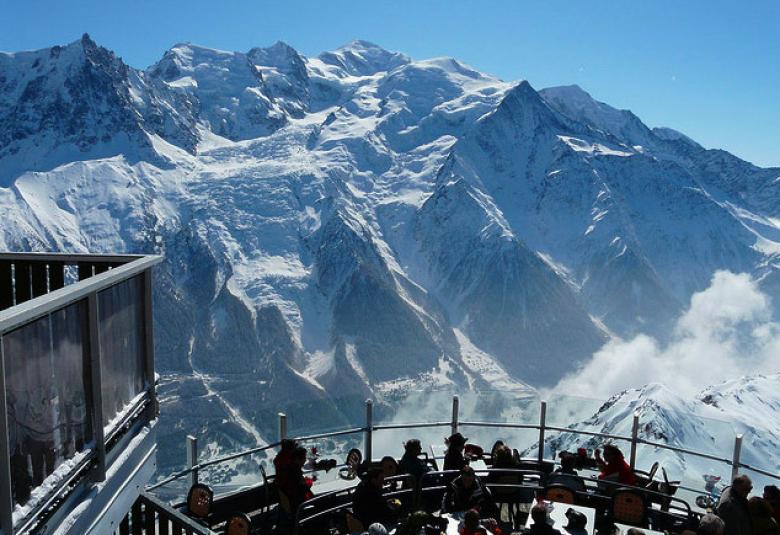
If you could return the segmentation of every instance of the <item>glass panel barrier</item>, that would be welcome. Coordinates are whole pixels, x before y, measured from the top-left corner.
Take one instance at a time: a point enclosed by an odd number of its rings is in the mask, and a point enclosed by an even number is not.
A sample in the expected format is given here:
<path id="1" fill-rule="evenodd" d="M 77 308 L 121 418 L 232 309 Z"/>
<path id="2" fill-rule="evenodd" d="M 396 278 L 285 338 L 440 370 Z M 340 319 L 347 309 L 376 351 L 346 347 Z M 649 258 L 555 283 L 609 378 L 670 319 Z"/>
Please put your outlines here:
<path id="1" fill-rule="evenodd" d="M 144 370 L 143 303 L 142 278 L 137 276 L 100 292 L 98 296 L 98 315 L 102 385 L 103 424 L 109 430 L 112 422 L 122 415 L 132 400 L 144 390 Z"/>
<path id="2" fill-rule="evenodd" d="M 92 438 L 86 372 L 83 364 L 86 360 L 86 304 L 83 300 L 3 335 L 2 339 L 5 362 L 7 393 L 7 411 L 14 503 L 22 506 L 35 497 L 35 490 L 66 461 L 73 459 L 87 447 Z"/>

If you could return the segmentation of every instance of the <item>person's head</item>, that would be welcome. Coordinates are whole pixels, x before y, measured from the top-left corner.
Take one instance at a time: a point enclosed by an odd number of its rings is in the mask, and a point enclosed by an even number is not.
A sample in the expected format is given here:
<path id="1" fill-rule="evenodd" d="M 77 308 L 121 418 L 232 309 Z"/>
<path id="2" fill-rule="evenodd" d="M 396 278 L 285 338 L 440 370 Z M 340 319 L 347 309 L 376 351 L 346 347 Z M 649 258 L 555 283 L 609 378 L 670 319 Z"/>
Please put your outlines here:
<path id="1" fill-rule="evenodd" d="M 365 477 L 368 484 L 378 489 L 382 489 L 384 482 L 384 476 L 381 468 L 370 468 L 366 473 Z"/>
<path id="2" fill-rule="evenodd" d="M 410 439 L 404 444 L 405 452 L 406 452 L 412 455 L 417 456 L 422 452 L 422 448 L 421 443 L 419 439 Z"/>
<path id="3" fill-rule="evenodd" d="M 478 511 L 474 509 L 470 509 L 465 513 L 464 518 L 464 525 L 466 529 L 473 530 L 479 528 L 480 522 L 480 516 Z"/>
<path id="4" fill-rule="evenodd" d="M 531 509 L 530 515 L 534 523 L 544 524 L 547 520 L 547 508 L 542 504 L 535 504 Z"/>
<path id="5" fill-rule="evenodd" d="M 616 461 L 624 458 L 622 452 L 618 447 L 613 444 L 608 444 L 603 447 L 604 455 L 604 460 L 607 462 Z"/>
<path id="6" fill-rule="evenodd" d="M 297 446 L 297 442 L 293 439 L 282 439 L 280 443 L 280 452 L 292 452 Z"/>
<path id="7" fill-rule="evenodd" d="M 302 467 L 306 463 L 307 457 L 307 450 L 302 446 L 296 446 L 292 453 L 292 459 L 293 463 L 298 465 Z"/>
<path id="8" fill-rule="evenodd" d="M 461 469 L 460 473 L 460 477 L 463 483 L 466 488 L 471 488 L 476 482 L 476 475 L 474 470 L 471 466 L 467 465 Z"/>
<path id="9" fill-rule="evenodd" d="M 749 494 L 752 489 L 752 482 L 750 478 L 746 475 L 738 475 L 732 482 L 732 493 L 737 497 L 745 499 Z"/>
<path id="10" fill-rule="evenodd" d="M 723 535 L 725 527 L 724 521 L 716 515 L 711 513 L 709 513 L 703 516 L 696 531 L 696 535 Z"/>
<path id="11" fill-rule="evenodd" d="M 512 452 L 507 446 L 503 445 L 494 451 L 493 462 L 494 466 L 500 467 L 504 467 L 511 466 L 513 462 Z"/>
<path id="12" fill-rule="evenodd" d="M 398 464 L 394 458 L 390 456 L 386 456 L 381 459 L 380 464 L 383 474 L 385 478 L 395 476 L 398 471 Z"/>
<path id="13" fill-rule="evenodd" d="M 576 456 L 569 454 L 560 456 L 560 461 L 561 469 L 567 472 L 571 472 L 575 471 L 576 463 Z"/>
<path id="14" fill-rule="evenodd" d="M 501 447 L 505 446 L 504 442 L 501 440 L 497 440 L 494 444 L 491 450 L 491 458 L 495 460 L 496 451 Z"/>
<path id="15" fill-rule="evenodd" d="M 461 433 L 457 432 L 446 439 L 445 442 L 449 450 L 462 451 L 463 450 L 468 439 L 464 437 Z"/>
<path id="16" fill-rule="evenodd" d="M 763 497 L 774 507 L 780 507 L 780 490 L 777 486 L 773 485 L 768 485 L 764 487 L 763 493 Z"/>
<path id="17" fill-rule="evenodd" d="M 755 518 L 768 518 L 772 516 L 772 508 L 768 501 L 761 497 L 753 496 L 748 501 L 748 509 L 751 515 Z"/>
<path id="18" fill-rule="evenodd" d="M 387 529 L 380 523 L 374 523 L 369 526 L 368 531 L 368 535 L 387 535 L 388 533 Z"/>

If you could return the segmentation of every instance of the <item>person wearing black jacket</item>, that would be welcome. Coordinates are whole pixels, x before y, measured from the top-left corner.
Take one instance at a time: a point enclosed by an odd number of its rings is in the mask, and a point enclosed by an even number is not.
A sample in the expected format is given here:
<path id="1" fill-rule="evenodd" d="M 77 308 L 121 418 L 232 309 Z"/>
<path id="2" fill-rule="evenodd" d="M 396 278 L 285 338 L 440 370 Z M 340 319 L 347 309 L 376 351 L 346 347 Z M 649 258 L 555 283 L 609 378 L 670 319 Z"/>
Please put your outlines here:
<path id="1" fill-rule="evenodd" d="M 444 464 L 443 468 L 445 471 L 450 470 L 460 470 L 468 464 L 463 453 L 467 440 L 461 433 L 457 432 L 445 440 L 448 447 L 444 460 Z"/>
<path id="2" fill-rule="evenodd" d="M 388 525 L 395 523 L 398 517 L 397 510 L 389 504 L 383 493 L 384 476 L 381 469 L 373 468 L 367 471 L 363 479 L 357 486 L 353 499 L 353 514 L 365 527 L 377 523 Z"/>
<path id="3" fill-rule="evenodd" d="M 459 476 L 450 483 L 445 493 L 442 504 L 442 511 L 446 513 L 464 512 L 473 509 L 479 509 L 483 516 L 490 516 L 493 511 L 493 502 L 491 493 L 482 483 L 475 473 L 472 467 L 468 466 L 464 466 L 461 471 Z"/>
<path id="4" fill-rule="evenodd" d="M 430 471 L 430 467 L 419 457 L 422 451 L 422 447 L 419 439 L 410 439 L 404 444 L 405 452 L 399 464 L 398 471 L 402 474 L 410 474 L 414 476 L 418 485 L 424 474 Z"/>

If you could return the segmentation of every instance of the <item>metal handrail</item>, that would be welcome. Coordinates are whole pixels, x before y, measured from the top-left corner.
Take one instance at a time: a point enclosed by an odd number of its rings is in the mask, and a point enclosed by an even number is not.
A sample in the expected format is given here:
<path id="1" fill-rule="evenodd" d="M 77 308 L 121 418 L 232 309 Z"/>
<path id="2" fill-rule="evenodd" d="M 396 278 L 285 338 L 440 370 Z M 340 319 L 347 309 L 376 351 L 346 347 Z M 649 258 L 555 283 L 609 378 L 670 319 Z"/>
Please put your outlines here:
<path id="1" fill-rule="evenodd" d="M 162 256 L 150 255 L 136 258 L 125 264 L 66 286 L 0 311 L 0 333 L 5 333 L 47 315 L 54 310 L 66 307 L 104 289 L 144 272 L 162 261 Z"/>
<path id="2" fill-rule="evenodd" d="M 640 444 L 703 458 L 731 465 L 734 470 L 743 468 L 780 481 L 780 475 L 740 462 L 737 455 L 731 459 L 670 445 L 653 442 L 634 436 L 627 436 L 548 425 L 541 418 L 539 423 L 522 424 L 507 422 L 457 421 L 457 411 L 453 410 L 453 422 L 405 423 L 376 425 L 368 421 L 366 426 L 299 437 L 289 437 L 302 442 L 350 434 L 363 433 L 369 435 L 376 431 L 403 429 L 421 429 L 441 427 L 452 425 L 454 429 L 458 426 L 539 430 L 540 432 L 551 431 L 604 438 L 610 440 L 621 440 L 630 442 L 633 448 Z M 277 442 L 202 462 L 182 470 L 148 487 L 147 490 L 154 490 L 195 471 L 231 460 L 261 452 L 279 446 Z M 540 450 L 540 458 L 543 458 L 544 443 L 540 442 L 538 446 Z M 286 414 L 279 413 L 280 422 L 286 422 Z M 453 399 L 453 406 L 457 407 L 458 402 L 456 395 Z"/>

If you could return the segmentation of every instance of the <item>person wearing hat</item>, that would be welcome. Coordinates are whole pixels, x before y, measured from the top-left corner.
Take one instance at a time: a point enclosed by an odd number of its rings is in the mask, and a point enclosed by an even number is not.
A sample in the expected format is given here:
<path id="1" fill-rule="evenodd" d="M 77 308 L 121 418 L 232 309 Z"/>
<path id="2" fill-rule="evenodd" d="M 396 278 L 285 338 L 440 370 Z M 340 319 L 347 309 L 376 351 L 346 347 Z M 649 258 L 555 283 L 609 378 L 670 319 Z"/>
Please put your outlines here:
<path id="1" fill-rule="evenodd" d="M 563 528 L 571 535 L 586 535 L 587 531 L 586 527 L 587 523 L 587 517 L 581 512 L 577 511 L 569 507 L 565 514 L 567 521 L 567 525 Z"/>
<path id="2" fill-rule="evenodd" d="M 468 464 L 463 454 L 467 440 L 461 433 L 456 432 L 444 441 L 448 448 L 444 459 L 444 470 L 460 470 Z"/>

